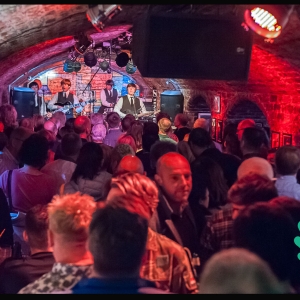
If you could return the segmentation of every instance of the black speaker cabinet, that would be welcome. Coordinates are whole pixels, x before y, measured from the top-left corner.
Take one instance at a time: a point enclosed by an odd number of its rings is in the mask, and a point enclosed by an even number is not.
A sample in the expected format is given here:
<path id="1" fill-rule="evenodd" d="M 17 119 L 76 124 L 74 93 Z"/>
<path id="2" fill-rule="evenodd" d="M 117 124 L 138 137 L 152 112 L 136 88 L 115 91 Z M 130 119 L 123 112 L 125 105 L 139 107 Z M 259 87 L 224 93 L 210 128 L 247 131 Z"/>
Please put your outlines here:
<path id="1" fill-rule="evenodd" d="M 171 91 L 164 91 L 164 92 L 160 94 L 160 111 L 168 114 L 171 118 L 172 122 L 174 121 L 175 115 L 179 113 L 183 113 L 184 96 L 183 95 L 180 91 L 175 91 L 169 90 Z"/>
<path id="2" fill-rule="evenodd" d="M 246 81 L 248 77 L 252 48 L 253 37 L 251 29 L 247 31 L 241 24 L 242 22 L 237 20 L 219 19 L 208 17 L 193 17 L 178 15 L 177 13 L 161 14 L 148 13 L 134 23 L 133 27 L 132 56 L 133 61 L 143 77 L 164 78 L 199 79 L 216 80 L 231 80 Z"/>
<path id="3" fill-rule="evenodd" d="M 33 115 L 33 110 L 35 102 L 35 91 L 30 88 L 24 87 L 14 87 L 12 91 L 12 102 L 11 104 L 16 108 L 17 112 L 17 118 L 20 119 L 26 117 L 32 117 Z"/>

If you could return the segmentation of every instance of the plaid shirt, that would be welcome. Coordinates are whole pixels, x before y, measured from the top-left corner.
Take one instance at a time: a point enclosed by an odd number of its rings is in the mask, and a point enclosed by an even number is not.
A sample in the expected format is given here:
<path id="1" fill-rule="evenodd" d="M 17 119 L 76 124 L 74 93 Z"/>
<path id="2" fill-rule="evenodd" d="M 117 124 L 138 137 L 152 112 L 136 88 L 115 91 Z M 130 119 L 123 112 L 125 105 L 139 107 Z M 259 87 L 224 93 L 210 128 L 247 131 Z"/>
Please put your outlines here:
<path id="1" fill-rule="evenodd" d="M 203 231 L 200 242 L 202 246 L 206 249 L 215 253 L 223 249 L 229 248 L 233 246 L 232 229 L 233 225 L 232 212 L 232 206 L 229 207 L 216 212 L 211 217 L 207 222 L 206 226 Z"/>
<path id="2" fill-rule="evenodd" d="M 198 293 L 197 283 L 194 277 L 188 256 L 182 246 L 163 235 L 157 233 L 149 228 L 148 231 L 148 238 L 146 248 L 146 252 L 143 258 L 142 266 L 140 272 L 140 276 L 144 279 L 155 282 L 157 288 L 174 293 L 183 294 L 193 294 Z"/>

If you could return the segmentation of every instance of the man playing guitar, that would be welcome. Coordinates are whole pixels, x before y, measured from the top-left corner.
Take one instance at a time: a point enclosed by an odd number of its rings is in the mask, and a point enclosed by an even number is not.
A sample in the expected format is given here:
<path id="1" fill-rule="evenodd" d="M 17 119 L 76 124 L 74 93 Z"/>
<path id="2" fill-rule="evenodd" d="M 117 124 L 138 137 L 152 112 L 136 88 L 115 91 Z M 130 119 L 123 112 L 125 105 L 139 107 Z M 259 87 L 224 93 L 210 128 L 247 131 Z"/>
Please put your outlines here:
<path id="1" fill-rule="evenodd" d="M 135 96 L 134 95 L 134 94 L 136 90 L 136 85 L 133 83 L 128 83 L 127 88 L 128 93 L 126 96 L 120 97 L 113 110 L 119 114 L 121 118 L 125 118 L 126 114 L 131 114 L 135 116 L 137 118 L 148 114 L 149 113 L 154 113 L 152 112 L 148 112 L 146 109 L 144 104 L 142 100 Z"/>
<path id="2" fill-rule="evenodd" d="M 112 111 L 117 101 L 118 95 L 118 94 L 117 90 L 113 88 L 114 84 L 113 80 L 110 79 L 106 81 L 106 88 L 102 90 L 100 96 L 101 102 L 101 106 L 98 112 L 103 114 L 106 111 Z"/>
<path id="3" fill-rule="evenodd" d="M 57 92 L 48 103 L 48 109 L 53 110 L 60 109 L 61 107 L 62 109 L 65 104 L 69 104 L 74 105 L 79 104 L 79 100 L 78 97 L 70 92 L 71 82 L 69 79 L 63 79 L 61 82 L 62 92 Z M 70 108 L 66 113 L 66 118 L 68 119 L 73 117 L 73 108 Z"/>

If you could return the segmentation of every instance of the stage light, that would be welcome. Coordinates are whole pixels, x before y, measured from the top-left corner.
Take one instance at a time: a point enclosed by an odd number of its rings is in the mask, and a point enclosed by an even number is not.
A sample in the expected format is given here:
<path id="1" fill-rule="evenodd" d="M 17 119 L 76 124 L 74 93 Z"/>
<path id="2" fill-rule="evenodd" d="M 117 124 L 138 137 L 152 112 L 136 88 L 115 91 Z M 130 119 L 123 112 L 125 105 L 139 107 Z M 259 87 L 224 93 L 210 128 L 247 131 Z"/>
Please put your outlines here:
<path id="1" fill-rule="evenodd" d="M 64 64 L 63 66 L 63 70 L 68 73 L 74 72 L 73 71 L 73 61 L 69 59 L 67 59 Z"/>
<path id="2" fill-rule="evenodd" d="M 89 51 L 84 54 L 84 61 L 87 66 L 92 67 L 96 65 L 97 63 L 97 58 L 94 52 L 93 51 Z"/>
<path id="3" fill-rule="evenodd" d="M 129 57 L 127 53 L 125 52 L 121 52 L 121 53 L 117 55 L 116 60 L 115 60 L 117 65 L 120 67 L 125 67 L 128 63 L 130 58 Z"/>
<path id="4" fill-rule="evenodd" d="M 273 39 L 278 37 L 281 33 L 284 27 L 285 27 L 294 8 L 294 5 L 252 5 L 246 10 L 244 14 L 244 18 L 246 25 L 259 35 L 269 39 Z"/>
<path id="5" fill-rule="evenodd" d="M 126 66 L 126 72 L 129 74 L 134 74 L 136 72 L 137 68 L 133 63 L 131 59 L 130 59 Z"/>
<path id="6" fill-rule="evenodd" d="M 103 60 L 99 65 L 102 71 L 107 71 L 109 67 L 109 62 L 107 60 Z"/>
<path id="7" fill-rule="evenodd" d="M 80 71 L 81 69 L 81 63 L 77 61 L 76 60 L 73 64 L 73 69 L 76 73 Z"/>
<path id="8" fill-rule="evenodd" d="M 117 14 L 122 11 L 121 6 L 116 4 L 112 5 L 104 5 L 100 4 L 89 8 L 86 13 L 87 18 L 97 30 L 97 31 L 102 32 L 107 22 L 111 20 Z"/>

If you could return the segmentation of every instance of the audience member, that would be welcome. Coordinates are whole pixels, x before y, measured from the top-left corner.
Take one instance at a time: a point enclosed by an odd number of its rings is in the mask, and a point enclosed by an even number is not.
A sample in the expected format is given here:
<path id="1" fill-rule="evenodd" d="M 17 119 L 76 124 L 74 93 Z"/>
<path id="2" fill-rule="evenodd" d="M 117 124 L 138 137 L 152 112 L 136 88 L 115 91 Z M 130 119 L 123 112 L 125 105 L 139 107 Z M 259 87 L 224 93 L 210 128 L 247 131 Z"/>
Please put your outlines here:
<path id="1" fill-rule="evenodd" d="M 108 169 L 108 171 L 110 174 L 114 174 L 116 171 L 119 163 L 124 156 L 129 155 L 135 155 L 135 152 L 129 144 L 125 144 L 121 143 L 121 144 L 116 145 L 113 149 L 111 153 L 111 163 Z"/>
<path id="2" fill-rule="evenodd" d="M 130 128 L 131 127 L 131 123 L 135 121 L 134 115 L 133 118 L 131 116 L 133 115 L 126 115 L 121 121 L 121 126 L 123 134 L 126 134 Z"/>
<path id="3" fill-rule="evenodd" d="M 266 262 L 257 255 L 243 248 L 233 248 L 223 250 L 213 255 L 207 262 L 201 275 L 200 282 L 200 294 L 284 294 L 289 292 L 282 287 L 267 262 Z"/>
<path id="4" fill-rule="evenodd" d="M 118 176 L 124 173 L 131 172 L 138 173 L 142 175 L 146 175 L 144 169 L 143 165 L 141 161 L 137 156 L 131 155 L 127 155 L 123 157 L 118 165 L 116 172 L 114 175 L 114 177 Z"/>
<path id="5" fill-rule="evenodd" d="M 146 173 L 148 178 L 154 178 L 155 172 L 155 168 L 154 170 L 151 166 L 150 159 L 150 150 L 152 146 L 155 142 L 159 141 L 159 138 L 158 133 L 153 133 L 155 134 L 149 133 L 147 132 L 142 134 L 142 150 L 137 152 L 136 155 L 142 161 L 144 169 Z M 152 123 L 156 125 L 158 124 Z"/>
<path id="6" fill-rule="evenodd" d="M 18 259 L 10 258 L 6 259 L 0 266 L 0 294 L 17 294 L 19 290 L 39 278 L 44 274 L 50 271 L 55 261 L 53 256 L 52 249 L 49 245 L 47 233 L 48 231 L 48 220 L 47 205 L 37 205 L 28 210 L 25 219 L 25 229 L 23 233 L 25 241 L 29 244 L 30 250 L 30 256 Z"/>
<path id="7" fill-rule="evenodd" d="M 106 118 L 108 125 L 108 132 L 103 142 L 107 145 L 112 147 L 116 147 L 115 146 L 119 137 L 122 133 L 120 126 L 121 120 L 119 115 L 115 112 L 112 112 L 108 113 Z"/>
<path id="8" fill-rule="evenodd" d="M 195 269 L 197 269 L 199 265 L 199 230 L 188 202 L 188 198 L 192 188 L 192 179 L 190 166 L 186 158 L 178 153 L 171 152 L 163 155 L 158 159 L 156 167 L 155 181 L 159 189 L 159 203 L 157 209 L 154 213 L 150 225 L 153 230 L 168 237 L 178 243 L 182 246 L 187 248 Z"/>
<path id="9" fill-rule="evenodd" d="M 189 162 L 191 164 L 195 159 L 195 157 L 187 141 L 183 140 L 179 142 L 178 141 L 177 147 L 178 153 L 179 153 L 185 157 Z"/>
<path id="10" fill-rule="evenodd" d="M 3 151 L 4 152 L 0 154 L 0 174 L 7 170 L 18 169 L 20 164 L 19 157 L 19 152 L 21 147 L 23 143 L 33 132 L 25 128 L 21 127 L 13 130 L 8 140 L 8 144 L 4 147 Z"/>
<path id="11" fill-rule="evenodd" d="M 243 161 L 239 167 L 237 171 L 237 175 L 238 179 L 239 179 L 246 175 L 250 173 L 254 173 L 267 176 L 268 178 L 272 180 L 274 178 L 274 174 L 273 169 L 271 165 L 266 159 L 259 157 L 252 157 Z"/>
<path id="12" fill-rule="evenodd" d="M 22 127 L 27 128 L 32 131 L 34 131 L 33 119 L 31 118 L 21 118 L 19 121 L 19 127 Z"/>
<path id="13" fill-rule="evenodd" d="M 126 133 L 125 135 L 120 135 L 116 142 L 116 145 L 122 144 L 126 144 L 130 145 L 132 149 L 133 149 L 136 154 L 137 150 L 137 147 L 135 139 L 131 134 Z"/>
<path id="14" fill-rule="evenodd" d="M 143 123 L 140 121 L 136 120 L 132 122 L 130 127 L 127 132 L 128 134 L 132 135 L 135 141 L 136 147 L 137 148 L 136 152 L 138 152 L 142 150 L 142 143 L 143 127 Z"/>
<path id="15" fill-rule="evenodd" d="M 101 209 L 99 209 L 94 213 L 89 230 L 89 249 L 93 256 L 94 262 L 93 272 L 90 278 L 78 282 L 72 289 L 72 294 L 155 294 L 168 293 L 150 286 L 149 282 L 141 279 L 139 274 L 146 246 L 148 229 L 147 224 L 147 220 L 136 213 L 132 213 L 123 208 L 115 208 L 109 205 Z"/>
<path id="16" fill-rule="evenodd" d="M 91 134 L 92 140 L 93 142 L 97 143 L 102 144 L 106 135 L 106 128 L 103 124 L 99 123 L 94 125 L 93 125 Z"/>
<path id="17" fill-rule="evenodd" d="M 242 158 L 242 153 L 240 147 L 240 142 L 238 139 L 237 135 L 234 133 L 229 133 L 225 136 L 224 141 L 224 145 L 223 152 L 229 154 L 233 155 L 240 159 Z"/>
<path id="18" fill-rule="evenodd" d="M 57 111 L 52 114 L 52 120 L 53 118 L 59 121 L 59 123 L 57 127 L 58 127 L 58 133 L 60 129 L 65 126 L 66 120 L 66 114 L 64 112 L 60 111 Z"/>
<path id="19" fill-rule="evenodd" d="M 156 174 L 156 165 L 159 158 L 163 155 L 170 152 L 177 152 L 177 149 L 176 144 L 173 143 L 168 141 L 157 141 L 151 146 L 150 151 L 150 164 L 152 171 L 151 173 Z M 147 172 L 148 176 L 150 175 Z M 154 180 L 154 176 L 153 174 L 153 178 Z"/>
<path id="20" fill-rule="evenodd" d="M 278 196 L 278 193 L 273 181 L 266 176 L 254 173 L 249 173 L 237 180 L 230 188 L 227 195 L 227 201 L 232 204 L 229 207 L 214 213 L 208 221 L 204 229 L 200 240 L 201 248 L 201 256 L 202 266 L 211 255 L 223 249 L 234 247 L 232 233 L 233 221 L 238 215 L 241 210 L 248 206 L 257 202 L 266 202 Z"/>
<path id="21" fill-rule="evenodd" d="M 54 161 L 55 155 L 54 149 L 57 147 L 57 139 L 53 132 L 49 130 L 43 129 L 42 129 L 35 133 L 42 136 L 43 136 L 47 139 L 48 143 L 48 158 L 46 162 L 46 164 L 47 164 Z"/>
<path id="22" fill-rule="evenodd" d="M 213 160 L 208 157 L 204 157 L 200 156 L 198 159 L 191 164 L 192 178 L 192 188 L 191 192 L 189 196 L 189 203 L 192 209 L 196 222 L 203 222 L 198 226 L 203 229 L 205 225 L 203 215 L 205 215 L 206 219 L 209 219 L 213 213 L 218 211 L 224 208 L 227 203 L 227 197 L 228 187 L 221 167 Z"/>
<path id="23" fill-rule="evenodd" d="M 143 130 L 143 134 L 147 134 L 156 135 L 157 133 L 157 136 L 159 132 L 159 128 L 157 124 L 157 123 L 152 122 L 148 121 L 149 122 L 145 122 L 144 125 Z"/>
<path id="24" fill-rule="evenodd" d="M 183 140 L 185 135 L 189 133 L 190 133 L 191 129 L 188 127 L 189 119 L 187 115 L 183 113 L 177 113 L 174 119 L 174 125 L 176 128 L 174 132 L 174 133 L 178 138 L 179 142 Z"/>
<path id="25" fill-rule="evenodd" d="M 44 128 L 45 119 L 42 115 L 38 115 L 36 114 L 34 115 L 33 116 L 33 122 L 34 132 L 36 132 Z"/>
<path id="26" fill-rule="evenodd" d="M 197 292 L 197 286 L 189 259 L 184 249 L 177 243 L 167 237 L 155 232 L 149 226 L 148 231 L 148 237 L 146 246 L 146 250 L 140 271 L 140 276 L 145 279 L 155 282 L 157 288 L 179 294 L 189 294 Z M 131 212 L 136 213 L 142 217 L 146 218 L 148 222 L 156 209 L 158 202 L 158 190 L 154 182 L 150 179 L 134 170 L 112 179 L 111 188 L 106 200 L 107 204 L 116 207 L 125 208 Z M 165 263 L 158 264 L 158 261 L 161 256 L 165 256 Z M 158 279 L 156 275 L 159 270 L 161 273 Z M 126 155 L 123 160 L 128 157 Z"/>
<path id="27" fill-rule="evenodd" d="M 63 193 L 66 194 L 74 193 L 78 191 L 83 194 L 87 194 L 94 197 L 95 201 L 100 201 L 105 199 L 107 191 L 105 187 L 110 180 L 112 176 L 107 171 L 102 170 L 103 154 L 102 148 L 99 144 L 92 142 L 88 142 L 81 147 L 77 160 L 77 164 L 70 181 L 65 184 L 63 189 Z"/>
<path id="28" fill-rule="evenodd" d="M 96 209 L 96 204 L 93 197 L 86 195 L 80 195 L 80 193 L 60 196 L 58 195 L 54 196 L 51 202 L 48 206 L 49 226 L 49 237 L 50 245 L 53 249 L 53 253 L 55 260 L 51 271 L 21 289 L 17 294 L 38 294 L 51 293 L 55 291 L 63 291 L 71 288 L 80 280 L 91 275 L 93 268 L 93 257 L 87 248 L 88 230 L 93 214 Z"/>
<path id="29" fill-rule="evenodd" d="M 298 184 L 296 176 L 298 171 L 300 167 L 300 149 L 294 146 L 282 146 L 276 151 L 275 158 L 275 165 L 277 177 L 275 184 L 278 191 L 279 196 L 286 196 L 294 198 L 300 201 L 300 184 Z"/>
<path id="30" fill-rule="evenodd" d="M 175 144 L 177 144 L 177 142 L 172 139 L 167 133 L 168 131 L 171 127 L 171 122 L 170 120 L 166 118 L 161 118 L 158 123 L 159 131 L 159 137 L 160 141 L 166 141 L 171 142 Z"/>
<path id="31" fill-rule="evenodd" d="M 250 127 L 243 130 L 243 134 L 240 141 L 240 147 L 243 157 L 242 155 L 242 160 L 255 156 L 260 157 L 267 159 L 268 152 L 269 148 L 269 139 L 264 129 L 259 127 Z"/>
<path id="32" fill-rule="evenodd" d="M 73 118 L 68 118 L 66 121 L 65 125 L 69 130 L 73 132 L 74 130 L 74 123 L 76 118 L 72 117 Z"/>
<path id="33" fill-rule="evenodd" d="M 74 132 L 78 134 L 79 134 L 80 137 L 82 141 L 82 145 L 83 145 L 88 142 L 90 142 L 91 124 L 91 123 L 90 119 L 86 116 L 79 116 L 75 119 L 74 124 Z"/>
<path id="34" fill-rule="evenodd" d="M 4 104 L 0 106 L 0 120 L 4 125 L 4 133 L 8 136 L 6 137 L 10 138 L 10 135 L 14 129 L 18 127 L 18 125 L 17 118 L 18 118 L 16 109 L 13 105 L 9 104 Z"/>
<path id="35" fill-rule="evenodd" d="M 228 187 L 231 187 L 234 182 L 236 181 L 237 177 L 237 171 L 239 166 L 241 162 L 239 158 L 238 158 L 233 155 L 224 153 L 215 148 L 211 137 L 209 133 L 205 129 L 201 128 L 194 128 L 190 133 L 188 142 L 193 153 L 195 157 L 195 161 L 196 159 L 201 156 L 209 157 L 218 163 L 221 167 L 223 171 Z"/>
<path id="36" fill-rule="evenodd" d="M 241 210 L 233 224 L 233 237 L 235 245 L 249 250 L 256 254 L 266 261 L 283 286 L 287 288 L 290 293 L 294 293 L 291 285 L 291 281 L 293 269 L 293 264 L 296 263 L 298 250 L 294 244 L 294 239 L 298 232 L 297 228 L 290 214 L 282 208 L 268 203 L 256 203 Z"/>
<path id="37" fill-rule="evenodd" d="M 240 142 L 245 128 L 252 128 L 256 126 L 255 121 L 252 119 L 245 119 L 241 121 L 238 124 L 237 128 L 236 133 L 238 137 L 238 138 Z"/>
<path id="38" fill-rule="evenodd" d="M 104 124 L 104 115 L 102 113 L 96 112 L 98 113 L 91 113 L 90 118 L 92 127 L 93 126 L 99 124 L 105 125 Z"/>
<path id="39" fill-rule="evenodd" d="M 55 186 L 57 187 L 56 193 L 60 193 L 59 192 L 61 185 L 70 181 L 73 173 L 76 167 L 76 163 L 80 150 L 82 146 L 82 141 L 78 134 L 77 135 L 75 132 L 66 134 L 62 139 L 61 144 L 62 157 L 58 159 L 45 165 L 41 170 L 41 172 L 45 173 L 55 178 L 56 182 Z"/>

